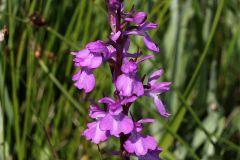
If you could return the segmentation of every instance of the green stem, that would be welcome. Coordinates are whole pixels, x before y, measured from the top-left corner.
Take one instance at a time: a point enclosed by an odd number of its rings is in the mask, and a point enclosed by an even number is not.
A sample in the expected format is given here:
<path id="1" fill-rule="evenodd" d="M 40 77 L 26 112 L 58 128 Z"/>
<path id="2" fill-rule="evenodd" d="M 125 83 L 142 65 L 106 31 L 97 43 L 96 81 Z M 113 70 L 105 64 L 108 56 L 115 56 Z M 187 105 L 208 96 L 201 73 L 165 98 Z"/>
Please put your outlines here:
<path id="1" fill-rule="evenodd" d="M 9 23 L 9 39 L 8 41 L 10 53 L 10 63 L 11 69 L 12 87 L 12 94 L 13 104 L 14 120 L 14 124 L 15 136 L 17 152 L 18 159 L 21 160 L 23 159 L 21 149 L 20 135 L 19 122 L 19 109 L 17 91 L 17 85 L 16 81 L 15 72 L 14 58 L 15 56 L 13 50 L 13 40 L 14 28 L 12 10 L 12 0 L 8 0 L 8 5 Z"/>
<path id="2" fill-rule="evenodd" d="M 73 48 L 77 50 L 79 50 L 79 49 L 78 45 L 77 45 L 73 43 L 71 43 L 71 41 L 67 39 L 63 36 L 50 27 L 48 27 L 45 29 L 54 35 L 67 44 Z"/>
<path id="3" fill-rule="evenodd" d="M 175 92 L 176 92 L 178 97 L 180 101 L 183 105 L 190 113 L 193 118 L 203 132 L 204 132 L 208 139 L 212 144 L 213 145 L 215 145 L 214 141 L 212 139 L 210 134 L 205 128 L 202 124 L 200 119 L 199 119 L 197 115 L 190 106 L 189 104 L 179 92 L 178 90 L 174 88 Z"/>

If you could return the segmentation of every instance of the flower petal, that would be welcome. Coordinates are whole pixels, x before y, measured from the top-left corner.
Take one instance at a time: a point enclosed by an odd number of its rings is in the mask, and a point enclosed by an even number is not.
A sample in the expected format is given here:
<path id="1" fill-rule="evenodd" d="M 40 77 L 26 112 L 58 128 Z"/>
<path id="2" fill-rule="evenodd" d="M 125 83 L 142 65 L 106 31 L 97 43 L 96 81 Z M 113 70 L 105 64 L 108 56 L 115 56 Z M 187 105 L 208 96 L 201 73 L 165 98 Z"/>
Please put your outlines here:
<path id="1" fill-rule="evenodd" d="M 95 85 L 95 78 L 91 70 L 90 70 L 86 68 L 82 68 L 82 70 L 79 70 L 74 76 L 73 74 L 72 80 L 75 81 L 74 85 L 79 89 L 84 89 L 86 93 L 88 93 L 92 91 Z"/>
<path id="2" fill-rule="evenodd" d="M 106 112 L 105 112 L 98 106 L 94 104 L 93 103 L 90 107 L 89 117 L 90 116 L 92 118 L 101 118 L 105 116 L 106 114 Z"/>
<path id="3" fill-rule="evenodd" d="M 148 118 L 144 118 L 144 119 L 139 120 L 138 123 L 152 123 L 156 120 L 154 119 Z"/>
<path id="4" fill-rule="evenodd" d="M 145 34 L 144 37 L 144 43 L 146 47 L 150 50 L 154 52 L 159 52 L 160 50 L 156 44 L 152 41 L 148 34 Z"/>
<path id="5" fill-rule="evenodd" d="M 108 97 L 104 97 L 100 99 L 99 100 L 99 101 L 97 102 L 102 103 L 110 105 L 115 103 L 115 102 L 112 98 Z"/>
<path id="6" fill-rule="evenodd" d="M 117 78 L 117 79 L 115 83 L 115 85 L 117 89 L 120 93 L 121 96 L 130 96 L 132 95 L 133 85 L 133 81 L 135 81 L 128 76 L 124 74 L 123 74 L 121 75 Z"/>
<path id="7" fill-rule="evenodd" d="M 173 83 L 169 82 L 162 82 L 160 83 L 156 83 L 153 85 L 151 85 L 151 93 L 155 93 L 160 94 L 164 93 L 170 90 L 170 87 L 169 86 Z"/>
<path id="8" fill-rule="evenodd" d="M 164 117 L 169 117 L 170 115 L 165 109 L 165 107 L 161 100 L 157 97 L 159 96 L 153 95 L 151 96 L 154 98 L 154 102 L 157 109 L 161 116 L 162 115 Z"/>
<path id="9" fill-rule="evenodd" d="M 140 30 L 142 31 L 146 31 L 158 28 L 158 25 L 154 23 L 151 22 L 147 22 L 145 23 L 140 26 Z"/>
<path id="10" fill-rule="evenodd" d="M 164 74 L 164 70 L 162 69 L 160 69 L 156 71 L 151 74 L 148 80 L 148 84 L 150 85 L 154 85 L 159 78 Z"/>
<path id="11" fill-rule="evenodd" d="M 138 156 L 142 156 L 147 154 L 148 150 L 155 150 L 157 147 L 157 143 L 153 137 L 149 136 L 144 136 L 139 133 L 135 133 L 137 132 L 133 133 L 132 133 L 130 137 L 128 139 L 124 144 L 124 148 L 130 153 L 134 153 Z"/>
<path id="12" fill-rule="evenodd" d="M 99 67 L 102 63 L 102 55 L 101 57 L 100 53 L 96 53 L 94 56 L 91 52 L 88 56 L 89 57 L 84 58 L 84 59 L 82 58 L 78 61 L 80 66 L 84 67 L 88 67 L 90 69 L 94 69 Z M 75 62 L 76 64 L 76 61 Z"/>
<path id="13" fill-rule="evenodd" d="M 90 52 L 95 53 L 102 53 L 107 52 L 107 47 L 106 46 L 102 41 L 98 40 L 98 41 L 88 43 L 86 46 L 86 47 Z"/>
<path id="14" fill-rule="evenodd" d="M 132 93 L 137 95 L 138 96 L 142 96 L 144 93 L 144 87 L 141 81 L 136 78 L 134 82 L 133 83 L 133 89 Z"/>
<path id="15" fill-rule="evenodd" d="M 93 143 L 98 144 L 102 141 L 108 140 L 107 139 L 110 135 L 108 131 L 104 131 L 99 128 L 99 123 L 100 123 L 98 120 L 97 122 L 93 122 L 88 124 L 88 128 L 83 132 L 82 136 L 85 136 L 87 140 L 91 140 Z"/>
<path id="16" fill-rule="evenodd" d="M 133 22 L 134 22 L 138 24 L 142 24 L 144 21 L 145 23 L 145 21 L 147 18 L 147 14 L 144 12 L 138 12 L 134 15 Z"/>
<path id="17" fill-rule="evenodd" d="M 122 72 L 126 74 L 131 73 L 135 73 L 136 72 L 138 68 L 136 63 L 131 61 L 124 63 L 121 68 Z"/>

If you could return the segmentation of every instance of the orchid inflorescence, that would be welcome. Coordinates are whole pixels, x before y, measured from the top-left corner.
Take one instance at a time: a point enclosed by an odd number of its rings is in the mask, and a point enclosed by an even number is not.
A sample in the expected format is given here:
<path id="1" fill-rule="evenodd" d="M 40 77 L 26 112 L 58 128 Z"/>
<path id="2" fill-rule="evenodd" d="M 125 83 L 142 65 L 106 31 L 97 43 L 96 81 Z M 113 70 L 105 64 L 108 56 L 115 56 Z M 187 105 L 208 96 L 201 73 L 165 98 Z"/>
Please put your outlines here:
<path id="1" fill-rule="evenodd" d="M 87 128 L 82 134 L 88 140 L 96 144 L 107 140 L 110 136 L 114 136 L 120 139 L 121 148 L 120 155 L 127 160 L 131 156 L 136 156 L 141 159 L 157 160 L 162 149 L 158 147 L 155 139 L 151 136 L 141 134 L 142 126 L 145 123 L 150 123 L 154 122 L 154 119 L 147 118 L 136 121 L 129 115 L 129 110 L 132 104 L 140 97 L 145 96 L 152 97 L 156 107 L 161 116 L 166 117 L 170 115 L 165 109 L 163 102 L 157 96 L 163 93 L 169 91 L 171 82 L 158 82 L 158 80 L 163 74 L 163 69 L 159 69 L 151 74 L 144 84 L 144 78 L 139 78 L 138 71 L 138 66 L 143 62 L 154 57 L 152 54 L 141 58 L 143 52 L 139 51 L 135 53 L 129 53 L 130 40 L 130 36 L 142 36 L 145 45 L 149 50 L 157 53 L 159 50 L 158 46 L 153 42 L 147 32 L 149 30 L 155 29 L 159 26 L 151 22 L 146 22 L 147 16 L 146 12 L 136 12 L 133 7 L 129 12 L 125 12 L 124 7 L 123 0 L 106 0 L 109 16 L 109 21 L 112 31 L 110 38 L 106 42 L 99 40 L 87 44 L 85 48 L 77 52 L 72 52 L 75 67 L 81 68 L 72 78 L 74 84 L 78 89 L 83 90 L 87 93 L 91 92 L 95 86 L 95 77 L 92 71 L 100 67 L 103 62 L 107 62 L 111 70 L 112 80 L 116 89 L 114 93 L 114 99 L 109 97 L 104 97 L 97 101 L 104 105 L 101 107 L 96 103 L 92 103 L 90 106 L 89 116 L 96 121 L 87 124 Z"/>

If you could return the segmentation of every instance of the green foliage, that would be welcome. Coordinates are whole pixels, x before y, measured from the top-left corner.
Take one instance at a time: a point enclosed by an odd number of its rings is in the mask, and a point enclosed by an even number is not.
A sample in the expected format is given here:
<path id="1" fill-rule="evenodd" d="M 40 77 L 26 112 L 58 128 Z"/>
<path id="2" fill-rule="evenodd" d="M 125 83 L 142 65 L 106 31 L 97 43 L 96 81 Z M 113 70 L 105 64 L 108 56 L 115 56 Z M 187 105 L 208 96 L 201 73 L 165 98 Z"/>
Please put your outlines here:
<path id="1" fill-rule="evenodd" d="M 6 25 L 9 33 L 8 40 L 0 42 L 0 160 L 15 159 L 37 159 L 41 160 L 54 159 L 72 160 L 77 159 L 119 159 L 112 156 L 110 152 L 118 149 L 119 143 L 114 137 L 99 146 L 89 143 L 80 135 L 90 120 L 87 115 L 89 103 L 88 99 L 98 100 L 102 95 L 112 95 L 113 89 L 109 67 L 105 64 L 95 72 L 97 81 L 96 89 L 90 94 L 86 95 L 74 87 L 70 77 L 75 71 L 73 70 L 72 57 L 67 53 L 81 49 L 87 42 L 99 39 L 107 40 L 110 30 L 108 25 L 106 7 L 103 0 L 74 0 L 70 1 L 62 0 L 24 0 L 20 1 L 14 0 L 2 0 L 0 6 L 0 30 Z M 158 141 L 164 150 L 161 154 L 162 159 L 180 160 L 187 159 L 205 159 L 218 160 L 222 159 L 235 160 L 240 159 L 240 71 L 239 67 L 240 61 L 240 2 L 235 0 L 214 0 L 210 1 L 184 0 L 138 0 L 134 1 L 126 1 L 126 6 L 129 10 L 134 4 L 138 10 L 143 10 L 149 13 L 148 19 L 159 24 L 159 29 L 150 33 L 161 49 L 161 53 L 156 55 L 156 59 L 142 65 L 142 75 L 147 74 L 158 68 L 162 67 L 167 71 L 162 81 L 173 81 L 172 91 L 162 98 L 166 104 L 167 108 L 172 115 L 169 119 L 163 119 L 157 112 L 151 100 L 144 98 L 140 99 L 134 106 L 132 111 L 138 120 L 142 117 L 156 118 L 157 122 L 147 128 L 144 132 L 152 134 Z M 46 25 L 36 26 L 31 22 L 30 16 L 36 13 L 45 19 Z M 132 52 L 139 47 L 149 54 L 140 40 L 136 38 L 131 48 Z"/>

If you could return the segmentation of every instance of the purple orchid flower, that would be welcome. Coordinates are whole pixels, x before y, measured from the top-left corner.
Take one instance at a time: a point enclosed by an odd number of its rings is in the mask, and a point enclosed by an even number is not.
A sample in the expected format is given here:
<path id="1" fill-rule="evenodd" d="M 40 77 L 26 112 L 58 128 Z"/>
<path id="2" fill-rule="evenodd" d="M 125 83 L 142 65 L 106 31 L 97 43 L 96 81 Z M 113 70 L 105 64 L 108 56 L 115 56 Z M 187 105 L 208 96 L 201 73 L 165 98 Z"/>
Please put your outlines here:
<path id="1" fill-rule="evenodd" d="M 125 63 L 122 65 L 121 70 L 124 73 L 119 76 L 118 77 L 115 83 L 116 88 L 119 92 L 119 95 L 122 96 L 128 97 L 132 96 L 136 96 L 140 97 L 140 96 L 144 95 L 144 89 L 143 85 L 141 81 L 138 77 L 137 74 L 138 68 L 138 64 L 145 61 L 145 60 L 150 59 L 154 57 L 153 55 L 149 55 L 144 57 L 137 62 L 132 61 L 131 59 L 130 62 L 126 56 L 124 59 Z M 137 58 L 142 53 L 135 53 L 137 54 L 133 54 L 130 56 Z M 128 56 L 130 55 L 126 54 L 124 55 Z"/>
<path id="2" fill-rule="evenodd" d="M 105 112 L 100 109 L 97 105 L 94 104 L 90 106 L 90 110 L 89 115 L 90 117 L 96 119 L 97 121 L 89 123 L 88 123 L 87 127 L 88 127 L 82 134 L 82 136 L 85 136 L 87 140 L 91 140 L 93 143 L 98 144 L 103 141 L 107 140 L 110 135 L 110 132 L 105 130 L 101 130 L 100 125 L 101 120 L 106 114 Z"/>
<path id="3" fill-rule="evenodd" d="M 147 83 L 148 89 L 145 90 L 145 95 L 147 96 L 151 96 L 154 100 L 155 105 L 159 113 L 164 117 L 168 117 L 170 115 L 165 109 L 165 107 L 163 103 L 158 97 L 158 95 L 166 92 L 170 90 L 169 86 L 171 85 L 171 82 L 157 82 L 158 79 L 162 76 L 164 72 L 163 69 L 161 69 L 156 71 L 151 74 L 148 80 L 148 85 Z"/>
<path id="4" fill-rule="evenodd" d="M 123 73 L 117 79 L 115 83 L 117 90 L 121 93 L 118 93 L 122 96 L 129 96 L 127 97 L 134 95 L 141 96 L 144 94 L 144 90 L 142 82 L 140 80 L 137 75 L 137 71 L 138 67 L 137 68 L 137 63 L 132 61 L 128 61 L 122 65 L 121 69 Z"/>
<path id="5" fill-rule="evenodd" d="M 158 27 L 158 25 L 150 22 L 145 22 L 147 23 L 144 23 L 138 26 L 136 30 L 125 31 L 124 34 L 127 35 L 136 35 L 143 36 L 144 38 L 144 43 L 146 47 L 150 50 L 154 52 L 159 52 L 160 50 L 156 44 L 154 43 L 150 37 L 146 32 L 146 31 L 154 29 Z"/>
<path id="6" fill-rule="evenodd" d="M 149 151 L 153 151 L 156 150 L 157 146 L 157 143 L 153 137 L 147 135 L 143 135 L 140 133 L 142 129 L 142 123 L 150 123 L 155 121 L 152 119 L 143 119 L 135 123 L 133 132 L 131 134 L 127 140 L 125 141 L 124 145 L 123 145 L 126 150 L 127 151 L 132 154 L 134 153 L 135 154 L 138 156 L 145 156 Z"/>
<path id="7" fill-rule="evenodd" d="M 89 116 L 92 118 L 97 119 L 97 122 L 92 125 L 83 134 L 86 138 L 91 139 L 95 144 L 96 140 L 94 139 L 98 136 L 94 134 L 96 133 L 100 133 L 102 139 L 97 139 L 98 141 L 97 142 L 106 140 L 106 137 L 108 137 L 108 135 L 112 135 L 118 137 L 121 133 L 126 134 L 130 133 L 133 129 L 133 121 L 126 115 L 122 113 L 122 107 L 121 102 L 116 102 L 112 99 L 108 97 L 104 97 L 99 100 L 99 103 L 103 103 L 107 105 L 107 110 L 105 111 L 103 110 L 95 104 L 90 106 L 90 111 Z"/>
<path id="8" fill-rule="evenodd" d="M 107 140 L 109 136 L 110 136 L 109 131 L 105 131 L 101 130 L 99 126 L 100 122 L 98 121 L 94 122 L 88 123 L 87 127 L 89 127 L 83 132 L 82 136 L 85 136 L 87 140 L 91 140 L 93 143 L 98 144 L 103 141 Z"/>
<path id="9" fill-rule="evenodd" d="M 106 45 L 101 41 L 94 41 L 96 42 L 91 42 L 86 45 L 86 48 L 77 52 L 73 52 L 70 54 L 75 55 L 75 57 L 73 61 L 75 62 L 75 66 L 77 67 L 81 66 L 84 67 L 88 67 L 89 69 L 93 69 L 98 68 L 102 63 L 102 59 L 103 61 L 102 55 L 105 56 L 109 55 L 108 54 L 108 49 Z"/>
<path id="10" fill-rule="evenodd" d="M 130 118 L 126 115 L 122 113 L 122 107 L 121 102 L 116 102 L 112 99 L 108 97 L 105 97 L 101 99 L 100 98 L 99 103 L 103 103 L 107 105 L 108 107 L 106 114 L 101 120 L 100 124 L 100 128 L 103 130 L 109 130 L 111 135 L 113 135 L 117 137 L 119 137 L 120 133 L 128 134 L 129 133 L 133 130 L 133 122 L 131 118 Z"/>
<path id="11" fill-rule="evenodd" d="M 92 72 L 92 70 L 85 67 L 82 68 L 82 69 L 77 72 L 77 73 L 72 76 L 72 80 L 76 82 L 74 84 L 79 90 L 84 89 L 86 93 L 88 93 L 92 91 L 95 85 L 95 78 Z"/>

